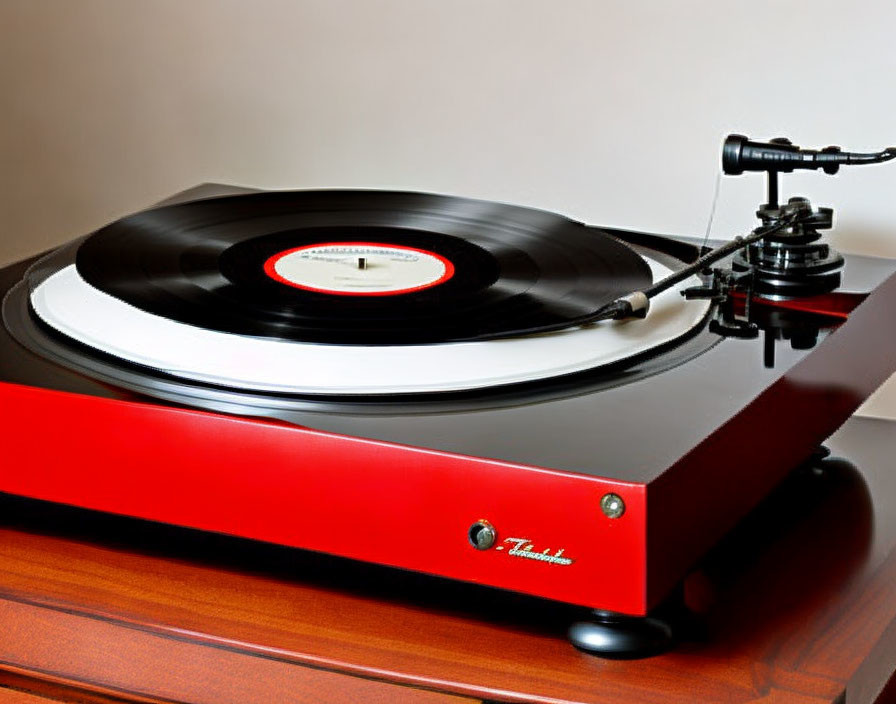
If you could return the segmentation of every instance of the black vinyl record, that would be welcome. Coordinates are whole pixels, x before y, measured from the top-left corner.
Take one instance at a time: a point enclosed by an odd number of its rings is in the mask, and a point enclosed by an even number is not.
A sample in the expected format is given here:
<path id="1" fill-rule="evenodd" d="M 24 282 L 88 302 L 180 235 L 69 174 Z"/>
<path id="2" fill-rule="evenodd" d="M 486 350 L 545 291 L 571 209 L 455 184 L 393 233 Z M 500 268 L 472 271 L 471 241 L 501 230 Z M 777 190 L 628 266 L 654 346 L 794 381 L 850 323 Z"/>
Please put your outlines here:
<path id="1" fill-rule="evenodd" d="M 89 284 L 144 311 L 195 326 L 230 333 L 318 343 L 388 345 L 483 340 L 576 321 L 621 296 L 651 284 L 651 270 L 637 253 L 609 235 L 558 215 L 523 207 L 427 194 L 372 191 L 299 191 L 260 193 L 202 200 L 157 208 L 121 219 L 88 237 L 77 250 L 77 270 Z"/>

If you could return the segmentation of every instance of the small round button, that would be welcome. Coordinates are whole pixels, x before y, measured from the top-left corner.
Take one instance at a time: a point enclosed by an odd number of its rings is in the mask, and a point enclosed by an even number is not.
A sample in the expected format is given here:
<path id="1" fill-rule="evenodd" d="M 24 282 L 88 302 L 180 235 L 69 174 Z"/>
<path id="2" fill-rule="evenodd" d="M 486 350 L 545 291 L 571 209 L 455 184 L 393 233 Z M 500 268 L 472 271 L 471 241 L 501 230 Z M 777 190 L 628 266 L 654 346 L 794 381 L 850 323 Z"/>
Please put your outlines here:
<path id="1" fill-rule="evenodd" d="M 487 520 L 480 520 L 471 525 L 468 531 L 468 540 L 473 547 L 479 550 L 486 550 L 490 548 L 494 545 L 496 538 L 496 532 L 493 526 Z"/>

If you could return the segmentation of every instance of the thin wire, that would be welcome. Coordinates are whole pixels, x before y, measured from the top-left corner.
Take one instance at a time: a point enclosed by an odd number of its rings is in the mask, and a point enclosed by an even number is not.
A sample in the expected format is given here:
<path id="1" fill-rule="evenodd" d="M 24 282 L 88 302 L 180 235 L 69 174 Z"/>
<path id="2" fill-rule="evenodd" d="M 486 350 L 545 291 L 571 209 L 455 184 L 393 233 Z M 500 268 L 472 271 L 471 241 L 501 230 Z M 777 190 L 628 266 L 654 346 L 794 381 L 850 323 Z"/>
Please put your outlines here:
<path id="1" fill-rule="evenodd" d="M 705 234 L 701 247 L 701 251 L 706 247 L 709 239 L 719 198 L 722 173 L 720 169 L 716 175 L 713 195 L 711 207 L 706 227 Z"/>

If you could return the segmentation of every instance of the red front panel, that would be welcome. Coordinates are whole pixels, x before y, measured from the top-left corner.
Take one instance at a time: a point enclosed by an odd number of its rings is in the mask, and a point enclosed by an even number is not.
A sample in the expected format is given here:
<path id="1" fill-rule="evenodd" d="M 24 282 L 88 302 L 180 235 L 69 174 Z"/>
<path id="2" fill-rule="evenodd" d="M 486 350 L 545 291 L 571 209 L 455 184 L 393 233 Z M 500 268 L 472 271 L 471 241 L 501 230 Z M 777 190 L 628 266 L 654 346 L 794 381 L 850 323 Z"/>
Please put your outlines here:
<path id="1" fill-rule="evenodd" d="M 0 491 L 99 510 L 299 547 L 489 585 L 583 605 L 634 614 L 645 614 L 645 486 L 326 433 L 286 424 L 86 396 L 0 383 L 0 432 L 4 441 Z M 475 550 L 466 538 L 471 525 L 484 518 L 498 530 L 495 546 L 487 550 Z M 625 514 L 612 520 L 601 513 L 600 498 L 612 491 L 625 501 Z"/>

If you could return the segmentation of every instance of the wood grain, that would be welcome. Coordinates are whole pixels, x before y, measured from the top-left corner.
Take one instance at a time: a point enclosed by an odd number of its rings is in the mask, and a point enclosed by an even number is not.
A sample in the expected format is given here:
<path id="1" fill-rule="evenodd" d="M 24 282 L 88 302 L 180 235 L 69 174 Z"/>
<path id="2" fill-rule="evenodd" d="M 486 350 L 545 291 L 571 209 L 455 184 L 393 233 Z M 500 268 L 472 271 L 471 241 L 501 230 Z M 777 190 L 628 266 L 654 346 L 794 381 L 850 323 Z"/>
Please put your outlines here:
<path id="1" fill-rule="evenodd" d="M 0 704 L 48 704 L 48 699 L 44 697 L 22 691 L 10 689 L 0 686 Z"/>
<path id="2" fill-rule="evenodd" d="M 278 658 L 273 654 L 252 654 L 220 642 L 214 647 L 171 631 L 151 632 L 112 619 L 7 599 L 0 600 L 0 621 L 9 637 L 0 643 L 0 668 L 32 673 L 33 678 L 78 683 L 82 689 L 109 694 L 130 701 L 181 701 L 208 704 L 223 702 L 331 703 L 349 700 L 383 704 L 402 702 L 418 704 L 461 704 L 469 699 L 343 675 L 320 669 L 293 666 L 290 661 Z"/>
<path id="3" fill-rule="evenodd" d="M 824 477 L 798 476 L 708 556 L 685 585 L 690 612 L 682 626 L 685 638 L 667 655 L 639 661 L 605 661 L 577 652 L 565 642 L 565 627 L 581 613 L 568 607 L 518 595 L 246 541 L 14 499 L 0 501 L 0 627 L 0 656 L 4 677 L 57 677 L 73 686 L 106 688 L 104 696 L 143 696 L 180 701 L 254 701 L 233 694 L 250 685 L 258 701 L 402 701 L 398 696 L 525 702 L 696 702 L 873 702 L 896 667 L 892 651 L 896 639 L 896 480 L 890 467 L 894 423 L 853 420 L 838 438 L 858 462 L 861 472 L 836 463 Z M 152 672 L 166 672 L 165 681 L 148 684 Z"/>

